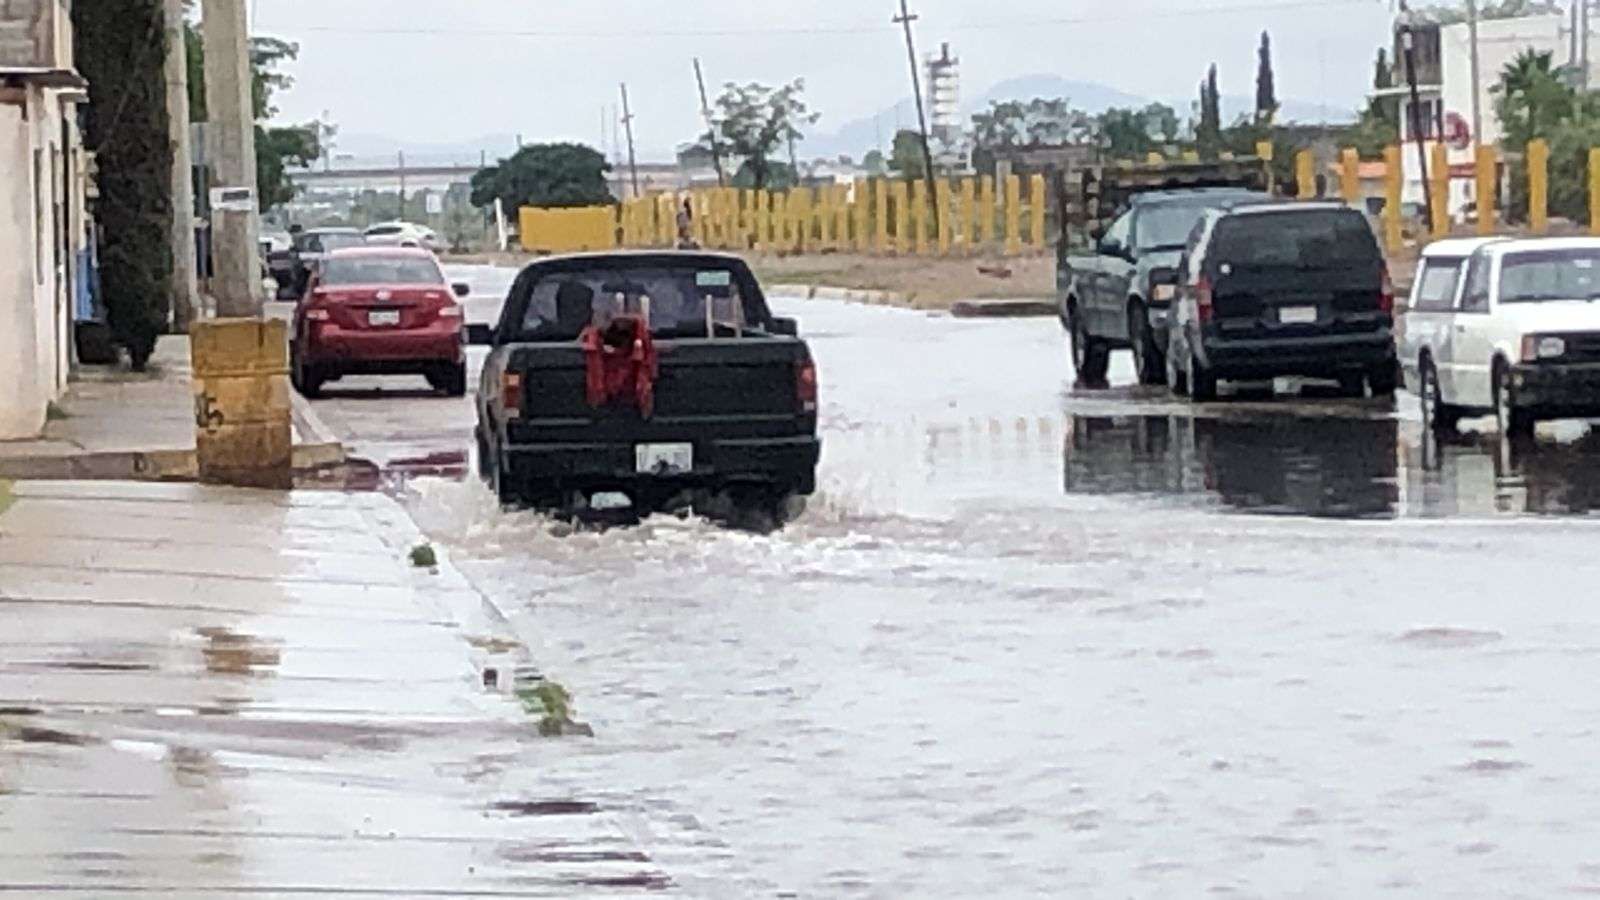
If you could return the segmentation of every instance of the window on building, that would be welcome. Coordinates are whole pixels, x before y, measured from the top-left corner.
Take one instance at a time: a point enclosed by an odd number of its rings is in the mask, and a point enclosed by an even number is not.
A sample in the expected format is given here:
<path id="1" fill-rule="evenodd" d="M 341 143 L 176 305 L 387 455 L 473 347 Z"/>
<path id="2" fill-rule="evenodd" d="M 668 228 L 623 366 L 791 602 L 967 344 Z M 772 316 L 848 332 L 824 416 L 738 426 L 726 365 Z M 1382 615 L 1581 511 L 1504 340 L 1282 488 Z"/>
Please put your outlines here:
<path id="1" fill-rule="evenodd" d="M 1443 115 L 1443 99 L 1422 99 L 1416 106 L 1407 102 L 1404 106 L 1405 117 L 1402 126 L 1403 138 L 1408 141 L 1417 139 L 1420 133 L 1421 140 L 1437 140 L 1441 135 L 1441 122 Z M 1411 114 L 1414 109 L 1418 114 L 1414 120 Z"/>

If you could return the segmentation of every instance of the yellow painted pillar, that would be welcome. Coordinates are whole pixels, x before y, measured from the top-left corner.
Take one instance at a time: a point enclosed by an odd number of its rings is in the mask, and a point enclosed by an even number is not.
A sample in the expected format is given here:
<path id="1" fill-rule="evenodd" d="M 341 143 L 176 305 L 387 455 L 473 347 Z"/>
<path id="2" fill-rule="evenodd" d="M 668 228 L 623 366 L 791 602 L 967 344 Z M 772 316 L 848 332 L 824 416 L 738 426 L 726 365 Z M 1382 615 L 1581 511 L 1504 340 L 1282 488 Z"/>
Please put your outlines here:
<path id="1" fill-rule="evenodd" d="M 1530 229 L 1534 235 L 1545 235 L 1548 230 L 1548 177 L 1549 143 L 1543 139 L 1535 139 L 1528 144 L 1526 157 L 1529 183 L 1529 201 L 1528 220 Z"/>
<path id="2" fill-rule="evenodd" d="M 874 215 L 876 239 L 875 248 L 878 253 L 887 254 L 891 251 L 889 198 L 890 190 L 888 181 L 882 177 L 873 179 Z"/>
<path id="3" fill-rule="evenodd" d="M 190 332 L 198 471 L 203 483 L 286 490 L 292 486 L 292 438 L 287 325 L 283 320 L 269 319 L 221 319 L 197 321 Z"/>
<path id="4" fill-rule="evenodd" d="M 694 219 L 693 229 L 696 241 L 701 247 L 709 247 L 711 243 L 711 231 L 712 211 L 710 207 L 710 200 L 708 191 L 701 190 L 692 193 L 692 207 Z"/>
<path id="5" fill-rule="evenodd" d="M 901 254 L 908 254 L 912 251 L 910 193 L 908 181 L 896 179 L 893 185 L 893 198 L 895 225 L 895 240 L 896 250 Z"/>
<path id="6" fill-rule="evenodd" d="M 770 250 L 773 241 L 772 228 L 772 192 L 763 189 L 755 192 L 755 234 L 757 247 L 763 251 Z"/>
<path id="7" fill-rule="evenodd" d="M 1272 162 L 1275 154 L 1273 141 L 1268 140 L 1257 141 L 1255 149 L 1257 157 L 1266 162 Z"/>
<path id="8" fill-rule="evenodd" d="M 1302 200 L 1307 200 L 1316 198 L 1315 161 L 1312 151 L 1303 149 L 1297 152 L 1295 159 L 1295 165 L 1297 188 L 1297 197 Z"/>
<path id="9" fill-rule="evenodd" d="M 927 216 L 928 210 L 927 182 L 923 179 L 916 179 L 912 184 L 911 212 L 915 251 L 919 255 L 927 255 L 929 249 Z"/>
<path id="10" fill-rule="evenodd" d="M 1403 176 L 1401 150 L 1400 146 L 1388 146 L 1384 150 L 1385 172 L 1385 205 L 1382 218 L 1384 239 L 1386 248 L 1389 252 L 1398 252 L 1403 249 L 1403 236 L 1401 226 L 1401 211 Z"/>
<path id="11" fill-rule="evenodd" d="M 1600 148 L 1591 148 L 1588 157 L 1589 197 L 1590 221 L 1589 231 L 1591 235 L 1600 236 Z"/>
<path id="12" fill-rule="evenodd" d="M 1432 146 L 1429 173 L 1431 184 L 1431 236 L 1435 239 L 1447 238 L 1451 231 L 1449 208 L 1450 184 L 1450 168 L 1447 149 L 1442 143 L 1435 142 Z"/>
<path id="13" fill-rule="evenodd" d="M 1045 233 L 1046 212 L 1048 205 L 1046 179 L 1043 174 L 1034 174 L 1030 180 L 1030 236 L 1033 249 L 1042 253 L 1047 247 L 1048 243 Z"/>
<path id="14" fill-rule="evenodd" d="M 1183 161 L 1187 163 L 1196 163 L 1200 161 L 1200 156 L 1197 150 L 1187 150 L 1183 152 L 1182 157 Z"/>
<path id="15" fill-rule="evenodd" d="M 1476 204 L 1478 220 L 1477 233 L 1481 236 L 1491 236 L 1495 233 L 1497 215 L 1496 204 L 1496 187 L 1498 180 L 1498 156 L 1495 147 L 1487 145 L 1478 145 L 1475 156 Z"/>
<path id="16" fill-rule="evenodd" d="M 985 245 L 993 243 L 996 232 L 997 210 L 995 177 L 985 174 L 981 179 L 981 193 L 979 203 L 979 226 L 976 233 L 978 244 Z"/>
<path id="17" fill-rule="evenodd" d="M 1353 205 L 1359 205 L 1361 201 L 1360 162 L 1358 151 L 1352 148 L 1345 148 L 1341 154 L 1341 194 L 1346 203 Z"/>
<path id="18" fill-rule="evenodd" d="M 787 223 L 789 214 L 787 193 L 774 192 L 771 196 L 771 202 L 772 206 L 770 219 L 773 230 L 771 244 L 769 249 L 775 252 L 781 252 L 787 248 L 787 242 L 788 228 Z"/>
<path id="19" fill-rule="evenodd" d="M 721 246 L 725 249 L 732 249 L 737 245 L 738 223 L 738 193 L 736 188 L 723 188 L 718 191 L 721 196 L 721 214 L 722 237 Z"/>
<path id="20" fill-rule="evenodd" d="M 1165 161 L 1165 157 L 1160 152 L 1150 151 L 1146 157 L 1146 163 L 1152 165 L 1160 165 Z"/>
<path id="21" fill-rule="evenodd" d="M 818 189 L 818 194 L 817 198 L 818 206 L 817 210 L 819 222 L 819 249 L 833 250 L 836 244 L 834 205 L 835 199 L 834 189 L 830 184 Z"/>
<path id="22" fill-rule="evenodd" d="M 971 177 L 963 177 L 960 188 L 962 219 L 961 240 L 967 252 L 971 253 L 977 245 L 977 233 L 979 217 L 976 181 Z"/>
<path id="23" fill-rule="evenodd" d="M 1021 230 L 1021 177 L 1016 175 L 1007 176 L 1005 187 L 1005 247 L 1007 255 L 1015 256 L 1020 254 L 1022 249 Z"/>
<path id="24" fill-rule="evenodd" d="M 950 254 L 954 232 L 954 222 L 951 185 L 947 179 L 941 178 L 935 182 L 939 224 L 938 249 L 939 256 L 947 258 Z"/>
<path id="25" fill-rule="evenodd" d="M 857 178 L 854 182 L 852 194 L 851 213 L 853 224 L 853 248 L 856 253 L 865 255 L 870 249 L 870 224 L 869 181 Z"/>

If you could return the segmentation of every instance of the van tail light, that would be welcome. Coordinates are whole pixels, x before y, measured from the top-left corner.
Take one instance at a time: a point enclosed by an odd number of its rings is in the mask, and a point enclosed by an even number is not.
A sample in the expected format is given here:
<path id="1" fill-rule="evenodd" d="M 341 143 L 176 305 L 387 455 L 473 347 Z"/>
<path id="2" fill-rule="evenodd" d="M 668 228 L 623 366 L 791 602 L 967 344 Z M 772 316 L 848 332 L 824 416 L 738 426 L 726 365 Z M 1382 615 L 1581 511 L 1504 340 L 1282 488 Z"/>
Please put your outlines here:
<path id="1" fill-rule="evenodd" d="M 1198 320 L 1203 324 L 1211 321 L 1214 315 L 1214 298 L 1212 285 L 1208 276 L 1202 275 L 1199 279 L 1196 289 L 1197 307 Z"/>
<path id="2" fill-rule="evenodd" d="M 1387 264 L 1381 266 L 1381 281 L 1379 299 L 1379 308 L 1381 312 L 1393 315 L 1395 303 L 1394 285 Z"/>
<path id="3" fill-rule="evenodd" d="M 812 360 L 806 357 L 796 364 L 796 385 L 797 399 L 801 412 L 809 414 L 817 412 L 818 406 L 818 379 L 816 366 Z"/>
<path id="4" fill-rule="evenodd" d="M 502 373 L 500 387 L 500 398 L 505 417 L 509 419 L 519 418 L 523 404 L 523 382 L 521 373 L 507 371 Z"/>

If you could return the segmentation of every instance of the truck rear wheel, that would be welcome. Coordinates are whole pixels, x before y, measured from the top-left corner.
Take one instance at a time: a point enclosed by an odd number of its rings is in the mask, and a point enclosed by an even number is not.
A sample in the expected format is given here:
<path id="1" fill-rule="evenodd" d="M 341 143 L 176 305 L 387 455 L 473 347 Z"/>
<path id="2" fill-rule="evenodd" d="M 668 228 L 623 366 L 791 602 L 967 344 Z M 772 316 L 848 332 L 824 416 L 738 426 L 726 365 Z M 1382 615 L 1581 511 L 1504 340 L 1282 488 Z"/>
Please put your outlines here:
<path id="1" fill-rule="evenodd" d="M 1081 313 L 1075 309 L 1071 313 L 1071 336 L 1073 364 L 1077 378 L 1082 386 L 1095 387 L 1105 386 L 1109 360 L 1109 348 L 1102 340 L 1089 334 Z"/>

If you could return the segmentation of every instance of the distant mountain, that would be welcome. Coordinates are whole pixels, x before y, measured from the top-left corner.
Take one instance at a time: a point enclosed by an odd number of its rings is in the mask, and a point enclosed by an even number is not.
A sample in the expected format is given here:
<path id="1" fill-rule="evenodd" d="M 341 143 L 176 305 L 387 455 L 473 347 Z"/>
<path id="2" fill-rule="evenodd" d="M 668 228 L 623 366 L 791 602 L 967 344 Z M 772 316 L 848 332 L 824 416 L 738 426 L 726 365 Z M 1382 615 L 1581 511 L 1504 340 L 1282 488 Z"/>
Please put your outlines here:
<path id="1" fill-rule="evenodd" d="M 1153 98 L 1132 94 L 1098 82 L 1073 80 L 1050 74 L 1032 74 L 1005 80 L 963 103 L 964 117 L 988 108 L 992 103 L 1039 98 L 1065 97 L 1076 107 L 1096 115 L 1110 108 L 1141 108 L 1157 101 Z M 913 101 L 908 98 L 871 116 L 849 121 L 832 131 L 808 136 L 801 149 L 805 156 L 817 158 L 847 155 L 857 159 L 881 143 L 886 153 L 897 128 L 915 128 L 917 120 Z M 1288 99 L 1281 103 L 1279 121 L 1347 123 L 1355 119 L 1355 111 L 1311 102 Z M 1254 96 L 1235 95 L 1221 98 L 1224 123 L 1253 110 Z M 1194 98 L 1184 97 L 1160 100 L 1176 109 L 1181 119 L 1189 118 Z"/>

